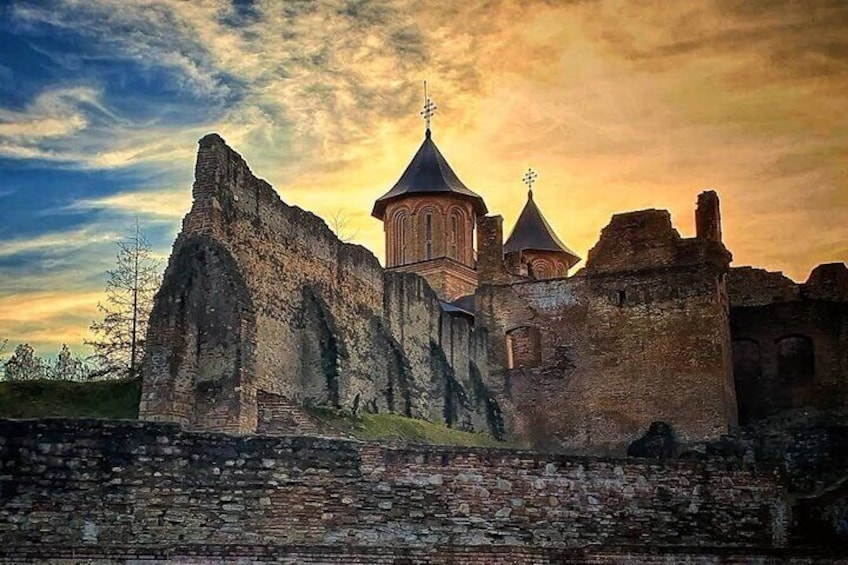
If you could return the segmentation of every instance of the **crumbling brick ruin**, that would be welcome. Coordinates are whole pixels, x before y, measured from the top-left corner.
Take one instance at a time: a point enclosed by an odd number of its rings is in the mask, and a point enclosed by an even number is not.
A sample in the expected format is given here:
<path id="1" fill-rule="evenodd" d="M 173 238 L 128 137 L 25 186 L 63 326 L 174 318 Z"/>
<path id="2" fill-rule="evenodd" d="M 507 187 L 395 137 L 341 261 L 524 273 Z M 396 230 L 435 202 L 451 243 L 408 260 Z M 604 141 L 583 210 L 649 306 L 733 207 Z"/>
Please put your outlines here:
<path id="1" fill-rule="evenodd" d="M 797 284 L 779 273 L 745 267 L 731 269 L 728 282 L 730 297 L 734 372 L 739 398 L 740 420 L 746 422 L 774 415 L 787 410 L 812 408 L 822 410 L 844 407 L 848 404 L 848 269 L 842 262 L 817 266 L 804 284 Z"/>
<path id="2" fill-rule="evenodd" d="M 0 508 L 0 563 L 42 562 L 59 563 L 317 563 L 408 564 L 679 563 L 768 563 L 770 555 L 783 564 L 837 563 L 821 550 L 801 552 L 785 548 L 790 534 L 785 493 L 773 469 L 735 466 L 720 462 L 630 460 L 579 457 L 506 450 L 419 446 L 396 448 L 336 439 L 260 436 L 246 438 L 206 433 L 188 433 L 171 424 L 81 421 L 11 422 L 0 422 L 0 436 L 7 442 L 1 456 L 10 480 L 2 482 L 6 504 Z"/>
<path id="3" fill-rule="evenodd" d="M 616 215 L 602 232 L 583 269 L 572 277 L 531 281 L 510 272 L 504 258 L 500 217 L 483 219 L 480 229 L 480 286 L 475 297 L 478 322 L 488 330 L 492 380 L 502 384 L 501 395 L 508 399 L 513 432 L 539 447 L 589 451 L 618 450 L 641 435 L 654 420 L 670 423 L 682 443 L 716 439 L 736 423 L 736 404 L 732 374 L 726 279 L 730 255 L 719 240 L 717 196 L 709 191 L 699 197 L 699 224 L 714 226 L 692 238 L 682 238 L 672 226 L 668 211 L 650 210 Z"/>
<path id="4" fill-rule="evenodd" d="M 300 408 L 309 403 L 373 411 L 388 411 L 519 439 L 539 448 L 594 453 L 622 453 L 657 420 L 666 423 L 681 446 L 716 440 L 739 424 L 786 409 L 844 407 L 848 369 L 845 335 L 848 275 L 843 264 L 822 265 L 800 286 L 781 275 L 748 268 L 730 268 L 731 255 L 722 242 L 719 198 L 712 190 L 698 196 L 695 237 L 681 237 L 665 210 L 647 210 L 614 215 L 578 273 L 564 276 L 578 258 L 554 233 L 529 191 L 527 204 L 505 244 L 501 217 L 488 215 L 483 198 L 460 182 L 429 133 L 398 182 L 375 203 L 373 214 L 386 225 L 387 270 L 365 248 L 340 242 L 317 216 L 285 204 L 267 183 L 253 176 L 243 159 L 214 134 L 200 140 L 192 207 L 184 221 L 151 320 L 141 413 L 143 419 L 177 422 L 196 429 L 249 433 L 257 431 L 298 433 L 313 428 Z"/>
<path id="5" fill-rule="evenodd" d="M 179 234 L 150 320 L 139 422 L 65 421 L 0 422 L 0 563 L 184 563 L 494 564 L 845 563 L 848 552 L 848 269 L 841 263 L 821 265 L 800 286 L 778 273 L 734 267 L 722 240 L 719 198 L 712 190 L 698 196 L 695 237 L 681 237 L 666 210 L 645 210 L 614 215 L 578 272 L 566 276 L 579 259 L 553 231 L 531 196 L 505 243 L 502 217 L 489 215 L 481 197 L 464 185 L 435 146 L 430 131 L 401 179 L 375 203 L 373 215 L 385 223 L 387 269 L 365 248 L 340 242 L 319 217 L 284 203 L 217 134 L 200 139 L 192 206 Z M 535 450 L 392 446 L 326 437 L 310 405 L 402 414 L 525 443 Z"/>
<path id="6" fill-rule="evenodd" d="M 309 403 L 391 412 L 502 434 L 496 402 L 488 390 L 485 338 L 463 312 L 445 312 L 427 282 L 414 275 L 384 271 L 372 254 L 360 246 L 341 243 L 319 217 L 284 203 L 269 184 L 253 175 L 242 158 L 213 133 L 200 141 L 191 211 L 186 215 L 154 307 L 147 343 L 148 359 L 139 414 L 147 420 L 179 422 L 192 428 L 252 434 L 261 425 L 264 430 L 297 433 L 291 426 L 301 405 Z"/>

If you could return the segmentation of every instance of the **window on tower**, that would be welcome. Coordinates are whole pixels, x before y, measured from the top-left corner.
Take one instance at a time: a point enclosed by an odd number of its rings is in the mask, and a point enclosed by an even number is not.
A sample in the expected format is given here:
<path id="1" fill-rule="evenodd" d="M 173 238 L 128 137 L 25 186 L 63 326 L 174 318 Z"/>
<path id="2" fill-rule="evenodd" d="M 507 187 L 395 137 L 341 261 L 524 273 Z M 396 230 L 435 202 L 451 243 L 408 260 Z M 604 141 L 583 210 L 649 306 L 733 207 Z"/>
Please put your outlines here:
<path id="1" fill-rule="evenodd" d="M 459 225 L 459 220 L 458 216 L 454 213 L 451 217 L 451 225 L 450 248 L 449 256 L 455 260 L 459 260 L 458 249 Z"/>
<path id="2" fill-rule="evenodd" d="M 400 211 L 395 214 L 393 221 L 393 228 L 391 232 L 389 255 L 390 260 L 393 266 L 406 264 L 407 260 L 407 248 L 409 233 L 409 219 L 406 211 Z"/>
<path id="3" fill-rule="evenodd" d="M 403 216 L 400 223 L 399 254 L 400 264 L 403 265 L 407 263 L 407 252 L 408 230 L 409 219 L 405 216 Z"/>
<path id="4" fill-rule="evenodd" d="M 425 216 L 425 259 L 428 260 L 432 258 L 432 214 L 428 212 Z"/>

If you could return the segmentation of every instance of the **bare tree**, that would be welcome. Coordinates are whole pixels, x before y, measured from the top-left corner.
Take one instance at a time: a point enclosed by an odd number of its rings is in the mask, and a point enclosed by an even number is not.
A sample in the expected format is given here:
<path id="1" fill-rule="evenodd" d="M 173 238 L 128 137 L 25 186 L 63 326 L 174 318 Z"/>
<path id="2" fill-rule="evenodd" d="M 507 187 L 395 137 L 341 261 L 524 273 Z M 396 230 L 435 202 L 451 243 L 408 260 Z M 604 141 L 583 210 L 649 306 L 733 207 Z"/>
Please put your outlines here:
<path id="1" fill-rule="evenodd" d="M 98 366 L 91 376 L 116 377 L 134 377 L 140 374 L 140 365 L 143 355 L 148 318 L 152 307 L 153 297 L 160 280 L 160 263 L 153 258 L 151 245 L 141 231 L 137 219 L 134 230 L 123 239 L 117 242 L 118 247 L 116 268 L 109 271 L 106 289 L 106 302 L 97 304 L 103 316 L 102 321 L 92 323 L 90 328 L 94 338 L 85 342 L 94 348 L 94 360 Z"/>
<path id="2" fill-rule="evenodd" d="M 50 372 L 49 378 L 60 380 L 77 381 L 84 381 L 90 378 L 91 369 L 85 361 L 79 356 L 74 356 L 65 343 L 62 348 Z"/>
<path id="3" fill-rule="evenodd" d="M 37 380 L 46 378 L 47 374 L 47 368 L 41 359 L 35 355 L 34 349 L 28 344 L 24 343 L 17 346 L 13 354 L 4 365 L 5 380 L 11 381 Z"/>
<path id="4" fill-rule="evenodd" d="M 349 243 L 357 236 L 359 232 L 358 228 L 353 229 L 350 224 L 350 219 L 344 211 L 343 209 L 337 209 L 330 217 L 328 221 L 330 229 L 335 233 L 339 240 L 345 243 Z"/>

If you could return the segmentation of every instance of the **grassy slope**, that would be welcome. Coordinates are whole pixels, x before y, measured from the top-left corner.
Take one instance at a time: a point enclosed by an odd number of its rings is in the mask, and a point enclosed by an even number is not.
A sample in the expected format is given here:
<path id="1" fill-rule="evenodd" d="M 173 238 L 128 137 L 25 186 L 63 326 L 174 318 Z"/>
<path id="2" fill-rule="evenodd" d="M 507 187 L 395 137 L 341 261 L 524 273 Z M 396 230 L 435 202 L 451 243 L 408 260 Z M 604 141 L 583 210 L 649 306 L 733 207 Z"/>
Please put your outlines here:
<path id="1" fill-rule="evenodd" d="M 48 381 L 0 382 L 0 418 L 41 418 L 45 417 L 76 418 L 133 419 L 138 417 L 138 406 L 140 395 L 140 380 L 86 382 Z"/>
<path id="2" fill-rule="evenodd" d="M 0 382 L 0 418 L 42 418 L 46 417 L 75 418 L 137 419 L 140 393 L 140 380 L 126 380 L 122 381 L 103 381 L 82 383 L 62 381 L 40 381 Z M 452 429 L 440 424 L 408 418 L 394 414 L 365 414 L 354 416 L 346 411 L 323 408 L 312 408 L 308 411 L 325 434 L 349 436 L 364 440 L 385 440 L 409 443 L 469 446 L 508 446 L 485 434 L 464 432 Z"/>
<path id="3" fill-rule="evenodd" d="M 498 441 L 486 434 L 466 432 L 449 428 L 441 424 L 404 417 L 396 414 L 385 413 L 373 414 L 365 413 L 355 416 L 345 411 L 316 407 L 307 409 L 311 416 L 326 430 L 332 430 L 364 440 L 390 440 L 405 443 L 411 443 L 470 446 L 515 447 Z"/>

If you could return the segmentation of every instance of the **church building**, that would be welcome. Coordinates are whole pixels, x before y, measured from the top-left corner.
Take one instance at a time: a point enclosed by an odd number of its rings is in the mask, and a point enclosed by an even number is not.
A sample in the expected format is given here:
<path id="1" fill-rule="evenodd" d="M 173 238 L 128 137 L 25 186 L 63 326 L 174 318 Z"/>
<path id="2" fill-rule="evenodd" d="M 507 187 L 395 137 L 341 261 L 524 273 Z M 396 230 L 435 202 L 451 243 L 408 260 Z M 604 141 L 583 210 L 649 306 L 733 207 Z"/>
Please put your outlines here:
<path id="1" fill-rule="evenodd" d="M 507 265 L 517 266 L 519 274 L 537 280 L 567 277 L 568 270 L 580 261 L 579 257 L 560 240 L 543 215 L 533 198 L 532 184 L 537 174 L 529 170 L 525 177 L 525 182 L 532 187 L 528 191 L 528 200 L 503 248 Z"/>
<path id="2" fill-rule="evenodd" d="M 426 121 L 425 139 L 394 186 L 375 201 L 371 215 L 384 223 L 386 257 L 385 264 L 388 270 L 414 273 L 424 277 L 442 301 L 452 302 L 463 296 L 473 295 L 479 283 L 476 266 L 475 233 L 478 220 L 487 214 L 487 207 L 482 197 L 467 187 L 459 178 L 433 141 L 430 120 L 436 109 L 431 100 L 425 97 L 424 109 L 421 113 Z M 537 280 L 563 277 L 581 259 L 558 238 L 533 199 L 532 185 L 537 175 L 529 170 L 523 181 L 530 186 L 527 203 L 504 247 L 506 262 L 514 267 L 518 276 Z"/>

